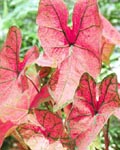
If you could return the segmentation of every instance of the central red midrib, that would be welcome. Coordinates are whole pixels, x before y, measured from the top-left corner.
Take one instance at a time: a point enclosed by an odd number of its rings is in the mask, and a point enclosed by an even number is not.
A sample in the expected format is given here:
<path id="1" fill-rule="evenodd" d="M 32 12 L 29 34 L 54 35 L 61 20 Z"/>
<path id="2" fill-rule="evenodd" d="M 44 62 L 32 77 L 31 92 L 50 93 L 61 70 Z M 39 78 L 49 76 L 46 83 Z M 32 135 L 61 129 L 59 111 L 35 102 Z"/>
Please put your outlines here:
<path id="1" fill-rule="evenodd" d="M 65 34 L 66 39 L 69 45 L 74 45 L 76 41 L 76 36 L 74 32 L 74 30 L 69 27 L 66 27 Z"/>

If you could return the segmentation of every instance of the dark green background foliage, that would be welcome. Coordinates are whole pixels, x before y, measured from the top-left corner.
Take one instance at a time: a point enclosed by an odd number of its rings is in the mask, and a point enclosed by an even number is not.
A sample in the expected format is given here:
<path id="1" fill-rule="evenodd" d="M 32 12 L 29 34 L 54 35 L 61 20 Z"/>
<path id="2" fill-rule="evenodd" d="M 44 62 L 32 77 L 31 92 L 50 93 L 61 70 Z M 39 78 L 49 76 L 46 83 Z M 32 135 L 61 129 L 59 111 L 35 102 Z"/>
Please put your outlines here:
<path id="1" fill-rule="evenodd" d="M 35 44 L 40 48 L 40 44 L 38 40 L 37 33 L 36 17 L 38 8 L 39 0 L 0 0 L 0 46 L 1 48 L 4 40 L 5 40 L 6 36 L 7 33 L 10 26 L 15 25 L 21 29 L 22 33 L 22 40 L 21 57 L 23 57 L 26 51 Z M 99 4 L 101 13 L 119 30 L 120 30 L 120 0 L 99 0 Z M 111 150 L 120 150 L 120 121 L 118 121 L 115 117 L 111 117 L 110 129 L 109 132 L 110 140 L 110 144 Z M 104 64 L 103 65 L 101 73 L 99 80 L 100 80 L 108 74 L 112 72 L 116 72 L 120 75 L 120 48 L 116 46 L 115 51 L 111 57 L 110 65 L 108 66 Z M 69 25 L 71 25 L 71 19 L 74 2 L 76 0 L 65 0 L 65 1 L 68 5 L 70 15 L 69 20 Z M 3 146 L 2 150 L 13 150 L 9 148 L 5 148 L 7 143 L 11 148 L 11 142 L 14 141 L 13 138 L 8 138 L 5 142 Z M 101 131 L 101 137 L 100 135 L 101 143 L 103 143 L 103 136 Z M 103 148 L 105 146 L 102 144 L 101 144 Z"/>

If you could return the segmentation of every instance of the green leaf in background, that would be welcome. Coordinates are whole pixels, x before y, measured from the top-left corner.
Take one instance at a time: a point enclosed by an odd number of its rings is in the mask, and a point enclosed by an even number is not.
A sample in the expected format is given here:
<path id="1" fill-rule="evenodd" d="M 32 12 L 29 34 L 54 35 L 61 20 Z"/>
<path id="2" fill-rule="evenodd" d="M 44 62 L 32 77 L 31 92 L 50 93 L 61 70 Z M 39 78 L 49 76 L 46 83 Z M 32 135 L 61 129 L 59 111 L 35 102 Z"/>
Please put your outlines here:
<path id="1" fill-rule="evenodd" d="M 101 150 L 101 144 L 100 137 L 98 135 L 97 137 L 92 143 L 89 147 L 89 150 L 94 150 L 98 149 Z"/>

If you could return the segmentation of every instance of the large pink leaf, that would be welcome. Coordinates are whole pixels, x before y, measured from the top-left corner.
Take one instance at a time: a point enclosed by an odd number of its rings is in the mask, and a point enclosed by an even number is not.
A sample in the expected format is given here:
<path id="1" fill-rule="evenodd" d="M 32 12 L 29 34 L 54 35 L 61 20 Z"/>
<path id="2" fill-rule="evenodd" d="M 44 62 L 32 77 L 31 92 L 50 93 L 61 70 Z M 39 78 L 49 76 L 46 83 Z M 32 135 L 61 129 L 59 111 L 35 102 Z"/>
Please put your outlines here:
<path id="1" fill-rule="evenodd" d="M 99 41 L 101 34 L 100 24 L 101 24 L 99 16 L 97 7 L 96 0 L 84 1 L 78 1 L 75 6 L 73 14 L 73 27 L 71 27 L 71 28 L 67 26 L 68 18 L 68 12 L 65 5 L 62 0 L 52 0 L 54 1 L 49 0 L 45 0 L 45 1 L 41 0 L 38 12 L 37 21 L 38 26 L 39 24 L 39 34 L 38 34 L 42 45 L 44 49 L 47 56 L 53 57 L 55 61 L 61 62 L 67 57 L 68 57 L 71 51 L 71 45 L 75 45 L 81 49 L 81 51 L 89 51 L 87 52 L 91 54 L 89 55 L 94 55 L 98 60 L 99 58 Z M 94 16 L 93 14 L 94 11 Z"/>
<path id="2" fill-rule="evenodd" d="M 50 85 L 50 90 L 49 90 L 51 95 L 55 101 L 54 111 L 55 111 L 63 107 L 71 102 L 73 102 L 73 97 L 76 89 L 78 85 L 81 74 L 85 72 L 85 70 L 89 70 L 91 68 L 90 72 L 92 73 L 90 74 L 94 74 L 94 70 L 98 69 L 96 65 L 95 67 L 94 61 L 94 57 L 91 56 L 91 58 L 87 52 L 86 53 L 84 51 L 82 52 L 81 53 L 83 55 L 82 53 L 89 58 L 79 57 L 80 52 L 78 48 L 74 48 L 77 50 L 76 53 L 64 61 L 62 63 L 60 66 L 52 76 L 52 77 L 49 83 Z M 88 61 L 89 63 L 90 61 L 89 65 L 88 67 Z"/>
<path id="3" fill-rule="evenodd" d="M 88 72 L 95 77 L 99 74 L 100 69 L 101 65 L 101 54 L 100 50 L 101 32 L 102 28 L 101 27 L 101 22 L 97 6 L 97 0 L 78 0 L 74 8 L 72 22 L 73 20 L 73 27 L 68 27 L 67 23 L 68 17 L 68 13 L 65 5 L 62 0 L 41 0 L 40 4 L 37 18 L 37 22 L 39 26 L 39 33 L 38 33 L 40 40 L 41 44 L 45 51 L 45 56 L 49 58 L 49 57 L 53 59 L 53 61 L 51 64 L 49 61 L 45 62 L 45 66 L 47 66 L 46 64 L 51 65 L 57 62 L 59 75 L 55 73 L 58 77 L 57 85 L 52 84 L 55 88 L 53 91 L 51 85 L 51 94 L 55 100 L 56 104 L 55 109 L 56 111 L 59 107 L 61 108 L 66 103 L 70 103 L 73 99 L 74 92 L 78 84 L 80 76 L 84 72 Z M 36 62 L 43 67 L 44 64 L 42 64 L 43 60 L 40 59 Z M 56 76 L 52 76 L 52 80 L 56 80 Z M 60 65 L 61 61 L 63 63 Z"/>
<path id="4" fill-rule="evenodd" d="M 89 74 L 86 73 L 82 75 L 79 86 L 77 90 L 75 95 L 75 99 L 72 110 L 68 118 L 68 126 L 70 130 L 71 137 L 75 140 L 79 150 L 87 150 L 88 145 L 93 141 L 104 125 L 107 121 L 110 116 L 115 110 L 119 105 L 119 100 L 117 92 L 117 85 L 116 76 L 113 74 L 110 75 L 102 81 L 101 85 L 98 88 L 94 80 Z"/>
<path id="5" fill-rule="evenodd" d="M 33 83 L 28 78 L 25 74 L 26 70 L 28 67 L 38 56 L 39 55 L 37 47 L 34 47 L 29 50 L 26 54 L 24 60 L 21 62 L 19 58 L 19 52 L 21 44 L 21 35 L 20 30 L 16 27 L 11 27 L 8 33 L 8 35 L 5 44 L 4 44 L 2 49 L 0 52 L 0 117 L 2 121 L 6 121 L 10 120 L 14 122 L 19 122 L 17 121 L 25 115 L 28 111 L 30 104 L 37 92 L 35 88 Z"/>

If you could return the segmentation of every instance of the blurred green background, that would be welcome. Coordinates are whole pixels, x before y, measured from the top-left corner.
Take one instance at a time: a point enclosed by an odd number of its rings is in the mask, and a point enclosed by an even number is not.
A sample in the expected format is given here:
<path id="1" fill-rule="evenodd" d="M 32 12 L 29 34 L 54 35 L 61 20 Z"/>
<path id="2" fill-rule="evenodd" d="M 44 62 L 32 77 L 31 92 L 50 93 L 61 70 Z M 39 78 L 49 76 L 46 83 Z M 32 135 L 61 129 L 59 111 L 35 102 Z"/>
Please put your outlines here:
<path id="1" fill-rule="evenodd" d="M 22 44 L 21 53 L 21 57 L 24 55 L 25 51 L 26 51 L 31 47 L 36 44 L 37 45 L 39 44 L 37 36 L 37 32 L 36 17 L 39 1 L 37 0 L 0 0 L 0 48 L 2 45 L 4 40 L 5 40 L 9 27 L 13 26 L 14 25 L 20 28 L 22 33 Z"/>
<path id="2" fill-rule="evenodd" d="M 0 0 L 0 47 L 2 47 L 2 45 L 6 37 L 8 30 L 10 26 L 15 25 L 21 29 L 22 35 L 22 41 L 21 54 L 20 52 L 21 57 L 23 57 L 26 51 L 35 44 L 40 48 L 40 46 L 37 35 L 37 31 L 36 18 L 39 2 L 39 0 Z M 120 31 L 120 0 L 99 0 L 99 5 L 101 13 Z M 120 47 L 117 46 L 112 56 L 111 57 L 110 65 L 106 66 L 108 65 L 103 64 L 102 71 L 101 70 L 100 80 L 110 73 L 112 72 L 116 72 L 118 76 L 119 80 L 120 78 Z M 115 118 L 116 117 L 111 117 L 110 130 L 109 129 L 110 145 L 110 150 L 120 150 L 120 121 Z M 8 148 L 7 144 L 10 147 L 12 147 L 11 142 L 12 144 L 14 140 L 10 137 L 4 142 L 2 149 L 3 150 L 17 150 L 14 148 Z M 65 1 L 68 5 L 70 16 L 72 15 L 73 5 L 75 0 L 65 0 Z M 103 135 L 101 131 L 100 138 L 100 142 L 102 146 L 104 148 Z M 71 22 L 68 23 L 71 24 Z"/>

